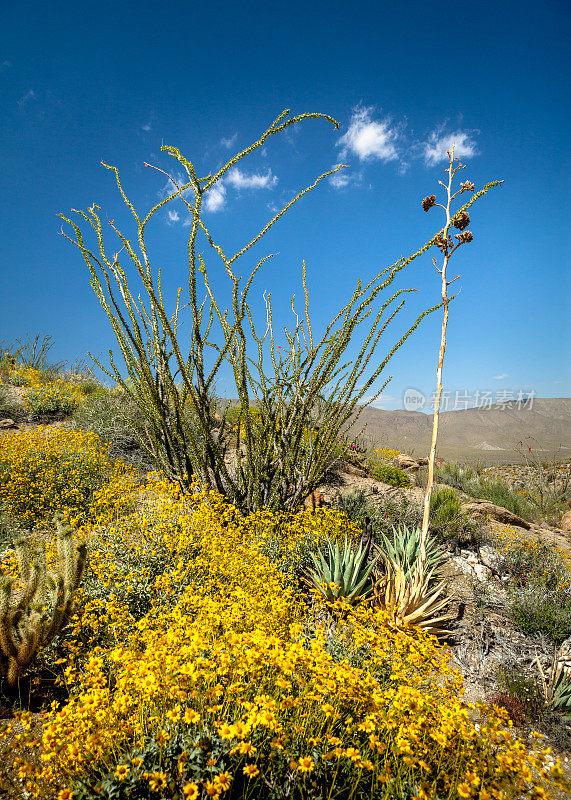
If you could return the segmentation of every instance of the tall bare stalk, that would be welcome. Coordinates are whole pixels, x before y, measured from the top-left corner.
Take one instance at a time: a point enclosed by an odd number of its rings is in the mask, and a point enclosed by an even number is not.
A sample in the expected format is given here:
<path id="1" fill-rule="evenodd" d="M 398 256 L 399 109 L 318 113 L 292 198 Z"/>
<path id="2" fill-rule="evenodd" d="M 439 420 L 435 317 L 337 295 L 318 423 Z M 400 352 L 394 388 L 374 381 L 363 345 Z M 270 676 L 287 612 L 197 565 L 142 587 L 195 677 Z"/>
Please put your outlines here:
<path id="1" fill-rule="evenodd" d="M 454 199 L 465 192 L 473 192 L 475 188 L 473 183 L 465 181 L 456 192 L 452 193 L 453 179 L 458 171 L 465 168 L 458 158 L 454 158 L 454 145 L 447 153 L 449 160 L 447 183 L 439 182 L 446 192 L 446 204 L 436 203 L 436 195 L 425 197 L 421 204 L 426 212 L 435 206 L 442 207 L 446 216 L 446 225 L 434 243 L 443 254 L 442 268 L 438 268 L 436 258 L 433 258 L 433 265 L 441 277 L 441 289 L 443 316 L 437 371 L 437 381 L 431 446 L 428 467 L 428 478 L 424 501 L 419 560 L 418 567 L 419 572 L 423 572 L 426 561 L 426 543 L 428 532 L 438 430 L 440 404 L 442 389 L 442 374 L 446 342 L 449 303 L 456 296 L 448 297 L 448 287 L 460 276 L 458 275 L 447 281 L 447 269 L 451 256 L 463 245 L 473 241 L 473 234 L 466 228 L 471 221 L 467 210 L 471 204 L 493 187 L 500 185 L 503 181 L 493 181 L 473 196 L 471 200 L 452 216 L 451 205 Z M 452 226 L 460 231 L 452 237 L 449 232 Z"/>

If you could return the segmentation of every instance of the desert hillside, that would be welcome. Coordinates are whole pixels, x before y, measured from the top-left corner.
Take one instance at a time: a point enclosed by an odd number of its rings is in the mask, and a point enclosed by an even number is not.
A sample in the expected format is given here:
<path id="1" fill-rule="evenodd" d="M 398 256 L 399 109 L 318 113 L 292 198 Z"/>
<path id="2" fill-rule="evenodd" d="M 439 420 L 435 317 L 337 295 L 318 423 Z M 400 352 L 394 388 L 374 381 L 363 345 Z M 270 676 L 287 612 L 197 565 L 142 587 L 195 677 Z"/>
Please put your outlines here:
<path id="1" fill-rule="evenodd" d="M 480 460 L 488 464 L 514 463 L 519 459 L 515 449 L 520 439 L 530 444 L 547 459 L 554 458 L 561 460 L 571 457 L 571 398 L 533 399 L 532 409 L 518 408 L 515 403 L 502 408 L 497 406 L 487 409 L 476 408 L 464 410 L 444 412 L 440 413 L 438 444 L 438 454 L 448 460 L 474 461 Z M 365 407 L 357 424 L 351 430 L 356 433 L 366 424 L 363 436 L 368 442 L 397 448 L 402 451 L 418 456 L 427 455 L 430 447 L 433 415 L 407 410 L 388 411 Z"/>

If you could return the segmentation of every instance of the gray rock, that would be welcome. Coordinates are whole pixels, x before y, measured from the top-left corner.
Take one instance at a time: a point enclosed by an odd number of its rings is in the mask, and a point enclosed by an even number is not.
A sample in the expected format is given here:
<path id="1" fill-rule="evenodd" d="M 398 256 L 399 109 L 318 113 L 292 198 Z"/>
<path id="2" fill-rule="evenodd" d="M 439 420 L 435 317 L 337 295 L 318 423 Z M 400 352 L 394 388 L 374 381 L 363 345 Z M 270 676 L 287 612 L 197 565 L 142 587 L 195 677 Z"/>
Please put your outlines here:
<path id="1" fill-rule="evenodd" d="M 3 429 L 16 428 L 17 426 L 14 420 L 10 418 L 7 418 L 0 420 L 0 429 Z"/>

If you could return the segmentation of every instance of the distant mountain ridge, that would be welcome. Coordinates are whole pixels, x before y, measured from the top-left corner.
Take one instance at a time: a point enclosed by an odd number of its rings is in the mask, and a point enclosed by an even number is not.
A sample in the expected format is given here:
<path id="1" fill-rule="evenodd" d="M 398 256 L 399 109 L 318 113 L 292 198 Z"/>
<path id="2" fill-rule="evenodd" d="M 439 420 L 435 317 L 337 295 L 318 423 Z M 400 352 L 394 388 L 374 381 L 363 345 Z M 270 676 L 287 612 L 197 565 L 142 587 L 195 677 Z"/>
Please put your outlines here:
<path id="1" fill-rule="evenodd" d="M 534 398 L 530 408 L 518 407 L 516 402 L 490 407 L 440 412 L 437 453 L 444 459 L 473 462 L 479 460 L 487 464 L 517 463 L 520 459 L 515 450 L 519 441 L 531 446 L 546 460 L 553 458 L 563 460 L 571 458 L 571 398 Z M 350 428 L 351 434 L 355 435 L 366 425 L 362 436 L 369 445 L 391 447 L 416 456 L 427 456 L 430 448 L 433 420 L 432 414 L 404 410 L 388 411 L 367 407 L 362 410 L 358 423 Z"/>

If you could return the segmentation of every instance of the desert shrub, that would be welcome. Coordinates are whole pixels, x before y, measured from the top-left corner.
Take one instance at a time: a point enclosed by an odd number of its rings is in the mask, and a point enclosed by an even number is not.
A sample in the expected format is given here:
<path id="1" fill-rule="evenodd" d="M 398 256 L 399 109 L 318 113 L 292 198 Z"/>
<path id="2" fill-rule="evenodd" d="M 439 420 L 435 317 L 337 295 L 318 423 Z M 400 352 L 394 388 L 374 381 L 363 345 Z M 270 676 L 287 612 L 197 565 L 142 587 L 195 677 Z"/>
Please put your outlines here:
<path id="1" fill-rule="evenodd" d="M 0 510 L 4 511 L 16 525 L 27 528 L 50 524 L 56 511 L 66 511 L 72 518 L 83 518 L 89 511 L 95 494 L 105 483 L 112 471 L 112 465 L 108 458 L 107 450 L 96 435 L 58 429 L 52 432 L 43 425 L 34 430 L 4 434 L 0 439 Z"/>
<path id="2" fill-rule="evenodd" d="M 461 501 L 452 489 L 442 488 L 434 492 L 431 497 L 431 515 L 432 523 L 436 526 L 446 526 L 451 524 L 455 524 L 462 515 L 461 506 Z"/>
<path id="3" fill-rule="evenodd" d="M 35 386 L 41 384 L 42 376 L 41 372 L 33 368 L 22 365 L 17 365 L 8 373 L 8 382 L 15 386 Z"/>
<path id="4" fill-rule="evenodd" d="M 332 502 L 334 508 L 359 525 L 363 527 L 366 517 L 371 518 L 373 513 L 370 501 L 367 497 L 364 490 L 359 490 L 343 495 L 339 492 L 333 497 Z"/>
<path id="5" fill-rule="evenodd" d="M 516 514 L 528 519 L 534 519 L 537 515 L 533 507 L 516 489 L 509 486 L 506 482 L 496 478 L 486 476 L 482 471 L 459 465 L 454 463 L 450 463 L 439 469 L 435 470 L 435 480 L 441 483 L 445 483 L 457 489 L 474 498 L 486 500 L 506 508 Z"/>
<path id="6" fill-rule="evenodd" d="M 410 477 L 402 470 L 396 467 L 386 464 L 378 464 L 372 468 L 371 473 L 372 477 L 379 481 L 395 487 L 407 487 L 411 485 Z"/>
<path id="7" fill-rule="evenodd" d="M 482 533 L 476 524 L 471 521 L 461 511 L 461 501 L 452 488 L 440 488 L 433 492 L 431 499 L 430 525 L 440 542 L 450 545 L 454 542 L 457 547 L 470 541 L 475 543 L 483 538 Z"/>
<path id="8" fill-rule="evenodd" d="M 508 713 L 509 717 L 515 726 L 520 726 L 527 720 L 526 707 L 526 703 L 519 699 L 508 692 L 499 692 L 494 696 L 490 702 L 490 706 L 495 705 L 505 709 Z"/>
<path id="9" fill-rule="evenodd" d="M 538 633 L 542 633 L 558 646 L 571 635 L 571 600 L 569 596 L 556 591 L 547 591 L 540 586 L 534 585 L 519 589 L 508 587 L 511 596 L 510 617 L 514 624 L 526 634 L 531 635 Z"/>
<path id="10" fill-rule="evenodd" d="M 32 419 L 37 418 L 45 414 L 52 414 L 60 412 L 67 415 L 71 414 L 76 407 L 81 403 L 85 395 L 82 389 L 58 379 L 48 384 L 36 384 L 24 394 L 23 401 Z"/>
<path id="11" fill-rule="evenodd" d="M 127 395 L 120 395 L 99 385 L 73 413 L 73 424 L 77 429 L 97 434 L 101 440 L 109 446 L 109 455 L 111 459 L 121 458 L 136 467 L 145 470 L 151 470 L 155 467 L 150 456 L 141 449 L 141 438 L 144 426 L 135 406 Z"/>
<path id="12" fill-rule="evenodd" d="M 556 546 L 542 541 L 538 538 L 530 539 L 525 536 L 515 527 L 505 525 L 498 527 L 493 537 L 495 546 L 500 549 L 507 562 L 511 574 L 517 588 L 534 585 L 550 590 L 556 590 L 564 596 L 570 597 L 571 591 L 571 559 L 568 554 L 562 551 Z"/>
<path id="13" fill-rule="evenodd" d="M 545 705 L 535 679 L 526 675 L 521 668 L 514 664 L 499 664 L 496 669 L 495 675 L 501 690 L 493 702 L 507 709 L 515 725 L 520 724 L 526 720 L 535 721 L 539 718 Z"/>

